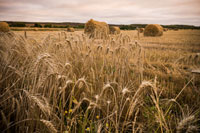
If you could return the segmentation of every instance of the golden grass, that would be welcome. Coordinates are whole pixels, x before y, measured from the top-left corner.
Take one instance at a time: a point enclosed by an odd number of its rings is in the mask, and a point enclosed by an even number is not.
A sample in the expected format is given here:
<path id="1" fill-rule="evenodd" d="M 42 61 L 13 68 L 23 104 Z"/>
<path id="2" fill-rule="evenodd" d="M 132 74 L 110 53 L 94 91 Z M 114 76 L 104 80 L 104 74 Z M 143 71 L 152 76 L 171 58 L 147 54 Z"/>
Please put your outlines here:
<path id="1" fill-rule="evenodd" d="M 87 37 L 82 31 L 70 32 L 48 31 L 27 31 L 26 39 L 24 32 L 20 31 L 5 33 L 1 33 L 0 40 L 0 58 L 1 62 L 0 69 L 0 87 L 1 93 L 0 102 L 1 114 L 0 128 L 2 132 L 62 132 L 66 131 L 71 132 L 171 132 L 198 131 L 199 123 L 199 91 L 196 87 L 190 70 L 200 67 L 198 52 L 200 52 L 199 41 L 200 30 L 180 30 L 178 31 L 169 31 L 160 37 L 141 37 L 137 41 L 137 31 L 121 31 L 121 34 L 115 35 L 109 35 L 107 39 L 95 39 Z M 189 110 L 191 113 L 185 113 Z"/>

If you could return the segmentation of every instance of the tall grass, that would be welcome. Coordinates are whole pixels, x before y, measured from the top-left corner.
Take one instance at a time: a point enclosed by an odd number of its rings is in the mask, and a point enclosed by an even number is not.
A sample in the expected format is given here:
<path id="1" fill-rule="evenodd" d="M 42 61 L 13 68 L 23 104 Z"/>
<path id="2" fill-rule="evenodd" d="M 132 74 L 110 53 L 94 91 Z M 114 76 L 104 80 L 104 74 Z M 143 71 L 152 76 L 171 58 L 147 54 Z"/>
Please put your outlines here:
<path id="1" fill-rule="evenodd" d="M 0 58 L 1 62 L 0 67 L 0 88 L 1 92 L 0 99 L 1 116 L 0 127 L 1 131 L 6 132 L 107 132 L 167 132 L 198 131 L 199 125 L 199 108 L 194 109 L 187 116 L 183 113 L 187 110 L 184 106 L 184 102 L 180 103 L 177 101 L 184 97 L 183 92 L 191 83 L 186 84 L 182 91 L 178 91 L 173 98 L 168 98 L 169 92 L 162 85 L 158 79 L 154 77 L 148 79 L 144 72 L 146 67 L 150 65 L 145 59 L 144 48 L 137 42 L 128 35 L 121 34 L 112 36 L 105 40 L 90 39 L 83 34 L 69 33 L 60 33 L 59 36 L 47 36 L 43 41 L 39 42 L 33 39 L 23 37 L 10 32 L 8 33 L 1 33 L 0 38 Z M 191 100 L 199 100 L 195 95 Z"/>

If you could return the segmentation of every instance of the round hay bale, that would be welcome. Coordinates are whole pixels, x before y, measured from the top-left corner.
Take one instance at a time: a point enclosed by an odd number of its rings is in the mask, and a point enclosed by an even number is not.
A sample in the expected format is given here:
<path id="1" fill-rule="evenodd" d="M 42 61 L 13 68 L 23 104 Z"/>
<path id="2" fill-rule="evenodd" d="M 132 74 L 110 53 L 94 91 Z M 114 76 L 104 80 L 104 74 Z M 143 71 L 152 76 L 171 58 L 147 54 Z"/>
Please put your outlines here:
<path id="1" fill-rule="evenodd" d="M 180 30 L 177 28 L 172 29 L 175 31 L 176 31 Z"/>
<path id="2" fill-rule="evenodd" d="M 163 31 L 168 31 L 168 29 L 166 28 L 164 28 Z"/>
<path id="3" fill-rule="evenodd" d="M 9 32 L 10 29 L 8 23 L 4 22 L 0 22 L 0 32 Z"/>
<path id="4" fill-rule="evenodd" d="M 144 36 L 162 36 L 163 34 L 163 27 L 158 24 L 150 24 L 146 26 L 144 32 Z"/>
<path id="5" fill-rule="evenodd" d="M 106 39 L 108 37 L 109 33 L 109 27 L 107 23 L 103 22 L 99 22 L 92 19 L 90 20 L 85 24 L 84 33 L 86 34 L 91 38 L 102 39 Z"/>
<path id="6" fill-rule="evenodd" d="M 75 32 L 75 29 L 73 28 L 68 28 L 67 31 L 70 32 Z"/>
<path id="7" fill-rule="evenodd" d="M 140 28 L 138 29 L 140 33 L 143 33 L 144 32 L 144 28 Z"/>
<path id="8" fill-rule="evenodd" d="M 120 28 L 116 26 L 111 26 L 110 29 L 110 34 L 120 34 Z"/>

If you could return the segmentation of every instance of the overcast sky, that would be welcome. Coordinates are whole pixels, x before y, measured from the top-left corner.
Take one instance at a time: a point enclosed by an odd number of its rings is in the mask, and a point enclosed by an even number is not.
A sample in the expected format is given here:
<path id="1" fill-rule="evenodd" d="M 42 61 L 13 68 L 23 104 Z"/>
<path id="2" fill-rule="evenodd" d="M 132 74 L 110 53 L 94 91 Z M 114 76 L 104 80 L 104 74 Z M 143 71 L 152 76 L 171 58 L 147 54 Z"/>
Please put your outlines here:
<path id="1" fill-rule="evenodd" d="M 156 23 L 161 24 L 186 24 L 200 26 L 200 0 L 0 0 L 0 21 L 17 21 L 52 22 L 85 22 L 92 18 L 100 21 L 104 21 L 110 24 L 152 24 Z"/>

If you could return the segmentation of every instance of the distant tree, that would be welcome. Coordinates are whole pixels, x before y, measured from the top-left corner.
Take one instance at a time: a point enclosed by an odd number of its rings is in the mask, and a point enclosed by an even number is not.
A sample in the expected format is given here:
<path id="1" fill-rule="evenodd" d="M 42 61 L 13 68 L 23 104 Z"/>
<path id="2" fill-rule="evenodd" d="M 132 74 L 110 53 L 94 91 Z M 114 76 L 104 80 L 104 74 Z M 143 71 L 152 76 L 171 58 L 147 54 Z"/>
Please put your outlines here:
<path id="1" fill-rule="evenodd" d="M 26 27 L 25 23 L 21 22 L 14 22 L 10 24 L 10 27 Z"/>
<path id="2" fill-rule="evenodd" d="M 69 25 L 67 25 L 63 28 L 69 28 Z"/>
<path id="3" fill-rule="evenodd" d="M 56 28 L 60 28 L 60 26 L 54 25 L 51 27 Z"/>
<path id="4" fill-rule="evenodd" d="M 62 26 L 54 25 L 53 24 L 53 28 L 68 28 L 69 26 L 68 25 L 64 26 L 60 25 Z"/>
<path id="5" fill-rule="evenodd" d="M 52 28 L 52 25 L 50 24 L 45 24 L 44 27 L 47 28 Z"/>
<path id="6" fill-rule="evenodd" d="M 84 28 L 84 25 L 79 25 L 75 26 L 75 28 L 82 29 Z"/>
<path id="7" fill-rule="evenodd" d="M 38 23 L 36 23 L 35 22 L 34 27 L 41 27 L 43 26 Z"/>

